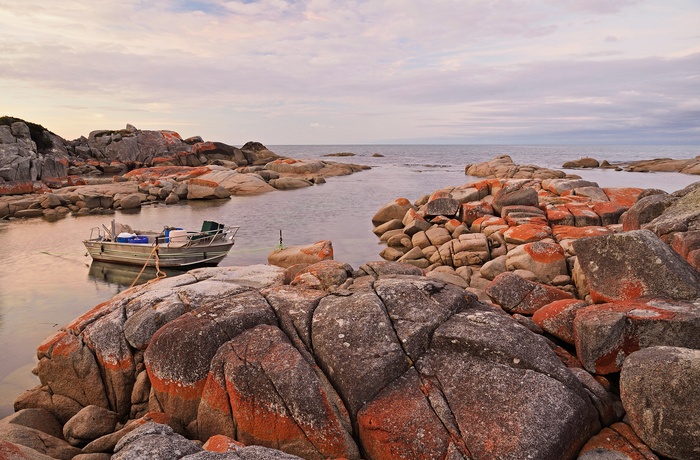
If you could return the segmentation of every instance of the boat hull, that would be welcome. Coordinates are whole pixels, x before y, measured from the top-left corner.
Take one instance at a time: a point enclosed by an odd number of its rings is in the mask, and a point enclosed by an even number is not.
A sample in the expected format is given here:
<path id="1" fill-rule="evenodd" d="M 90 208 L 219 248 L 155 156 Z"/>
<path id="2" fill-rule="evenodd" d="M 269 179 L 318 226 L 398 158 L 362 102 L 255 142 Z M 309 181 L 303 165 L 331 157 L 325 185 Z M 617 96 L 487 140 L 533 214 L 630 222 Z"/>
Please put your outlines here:
<path id="1" fill-rule="evenodd" d="M 167 268 L 191 268 L 199 266 L 214 266 L 221 262 L 226 256 L 233 245 L 233 240 L 221 241 L 206 245 L 195 245 L 183 247 L 170 247 L 166 245 L 158 245 L 157 250 L 153 244 L 121 243 L 106 241 L 94 241 L 86 240 L 84 244 L 90 256 L 96 261 L 131 265 L 142 266 L 157 266 Z"/>

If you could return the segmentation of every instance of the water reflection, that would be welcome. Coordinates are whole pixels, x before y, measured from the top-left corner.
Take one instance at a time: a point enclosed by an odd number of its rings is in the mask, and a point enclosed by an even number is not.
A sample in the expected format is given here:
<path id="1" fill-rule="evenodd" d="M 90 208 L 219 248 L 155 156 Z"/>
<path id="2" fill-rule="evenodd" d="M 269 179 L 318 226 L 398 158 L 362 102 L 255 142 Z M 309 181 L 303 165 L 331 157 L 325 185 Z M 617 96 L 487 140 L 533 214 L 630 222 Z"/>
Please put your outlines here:
<path id="1" fill-rule="evenodd" d="M 88 278 L 97 282 L 112 284 L 122 287 L 129 287 L 133 285 L 140 285 L 158 277 L 158 271 L 153 267 L 146 267 L 144 268 L 135 266 L 116 264 L 105 262 L 93 261 L 88 272 Z M 161 268 L 160 272 L 167 277 L 180 275 L 185 272 L 173 269 L 165 269 Z"/>

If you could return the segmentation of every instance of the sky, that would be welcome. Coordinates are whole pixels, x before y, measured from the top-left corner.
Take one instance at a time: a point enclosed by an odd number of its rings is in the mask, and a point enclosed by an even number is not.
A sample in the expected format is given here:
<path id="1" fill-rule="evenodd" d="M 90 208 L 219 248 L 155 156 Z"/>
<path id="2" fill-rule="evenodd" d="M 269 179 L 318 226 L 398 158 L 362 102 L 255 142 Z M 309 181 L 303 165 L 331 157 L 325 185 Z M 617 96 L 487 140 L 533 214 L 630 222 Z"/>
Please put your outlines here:
<path id="1" fill-rule="evenodd" d="M 164 129 L 238 146 L 252 140 L 268 145 L 311 144 L 700 144 L 700 0 L 196 0 L 61 0 L 0 0 L 0 113 L 37 123 L 70 141 L 100 129 L 123 129 L 128 123 L 140 129 Z"/>

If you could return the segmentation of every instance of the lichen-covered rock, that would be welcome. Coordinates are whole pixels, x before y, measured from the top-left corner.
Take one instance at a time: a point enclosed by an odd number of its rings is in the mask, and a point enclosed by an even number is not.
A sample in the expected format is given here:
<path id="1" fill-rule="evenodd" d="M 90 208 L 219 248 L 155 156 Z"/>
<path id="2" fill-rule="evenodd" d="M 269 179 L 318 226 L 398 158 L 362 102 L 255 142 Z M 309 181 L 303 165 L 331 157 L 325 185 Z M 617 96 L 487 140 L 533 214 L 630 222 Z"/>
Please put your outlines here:
<path id="1" fill-rule="evenodd" d="M 502 313 L 487 311 L 469 311 L 456 314 L 435 331 L 430 351 L 416 363 L 416 368 L 437 391 L 427 391 L 435 411 L 447 427 L 456 426 L 467 451 L 463 457 L 513 459 L 530 458 L 574 458 L 580 448 L 599 428 L 598 415 L 581 384 L 563 365 L 544 340 Z M 514 392 L 514 384 L 519 388 Z"/>
<path id="2" fill-rule="evenodd" d="M 691 300 L 700 297 L 700 274 L 666 244 L 648 230 L 639 230 L 624 233 L 580 239 L 572 243 L 582 269 L 588 281 L 593 302 L 607 302 L 631 299 L 648 295 L 669 297 L 675 299 Z"/>
<path id="3" fill-rule="evenodd" d="M 168 426 L 150 422 L 134 430 L 122 438 L 116 445 L 112 459 L 119 460 L 138 460 L 146 458 L 157 460 L 171 460 L 175 452 L 179 458 L 202 451 L 201 447 L 196 443 L 175 432 Z"/>
<path id="4" fill-rule="evenodd" d="M 514 313 L 527 314 L 533 314 L 539 309 L 548 304 L 557 300 L 568 299 L 572 299 L 573 295 L 550 286 L 526 280 L 519 276 L 511 272 L 505 272 L 496 276 L 486 289 L 486 294 L 497 304 L 507 311 Z"/>
<path id="5" fill-rule="evenodd" d="M 619 371 L 625 360 L 632 353 L 643 348 L 662 345 L 693 348 L 700 349 L 700 336 L 697 332 L 700 327 L 700 309 L 693 303 L 662 298 L 647 297 L 633 300 L 587 306 L 577 312 L 574 321 L 574 333 L 577 355 L 587 370 L 599 374 L 607 374 Z"/>
<path id="6" fill-rule="evenodd" d="M 310 365 L 291 344 L 277 327 L 262 325 L 239 335 L 219 350 L 217 360 L 223 360 L 223 371 L 237 438 L 245 444 L 254 444 L 277 448 L 308 459 L 339 458 L 359 458 L 358 450 L 350 434 L 349 420 L 344 422 L 342 414 L 334 413 L 324 387 Z"/>
<path id="7" fill-rule="evenodd" d="M 630 355 L 624 363 L 620 378 L 620 394 L 632 428 L 646 444 L 661 455 L 680 460 L 696 459 L 700 457 L 700 445 L 697 441 L 700 437 L 700 393 L 697 389 L 700 385 L 700 350 L 665 346 L 646 348 Z"/>
<path id="8" fill-rule="evenodd" d="M 153 336 L 144 356 L 144 360 L 154 394 L 165 412 L 175 415 L 185 427 L 196 418 L 200 400 L 207 378 L 211 361 L 221 345 L 242 332 L 259 324 L 276 324 L 276 318 L 270 306 L 258 292 L 235 286 L 231 286 L 220 298 L 207 299 L 201 306 L 192 310 L 191 314 L 181 316 L 165 325 Z M 209 280 L 198 284 L 199 289 L 215 289 L 217 283 Z"/>
<path id="9" fill-rule="evenodd" d="M 558 243 L 535 242 L 519 246 L 508 252 L 506 260 L 506 270 L 513 271 L 519 269 L 528 270 L 535 274 L 540 282 L 545 283 L 551 283 L 557 276 L 569 274 L 568 273 L 564 250 Z"/>
<path id="10" fill-rule="evenodd" d="M 586 301 L 575 299 L 564 299 L 555 301 L 540 308 L 532 315 L 532 320 L 545 331 L 570 344 L 574 344 L 574 338 L 573 323 L 577 312 L 589 305 Z"/>
<path id="11" fill-rule="evenodd" d="M 325 260 L 333 259 L 333 251 L 332 242 L 327 240 L 322 240 L 312 244 L 303 246 L 293 246 L 273 251 L 268 256 L 268 264 L 285 268 L 302 263 L 311 264 Z"/>

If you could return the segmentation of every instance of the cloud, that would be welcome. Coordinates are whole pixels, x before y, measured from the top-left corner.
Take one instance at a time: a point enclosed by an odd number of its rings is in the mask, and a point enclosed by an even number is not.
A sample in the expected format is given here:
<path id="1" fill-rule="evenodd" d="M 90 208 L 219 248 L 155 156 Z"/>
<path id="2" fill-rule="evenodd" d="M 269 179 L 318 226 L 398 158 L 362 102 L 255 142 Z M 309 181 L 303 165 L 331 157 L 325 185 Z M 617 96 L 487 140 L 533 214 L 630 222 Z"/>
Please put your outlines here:
<path id="1" fill-rule="evenodd" d="M 480 142 L 507 136 L 525 140 L 530 133 L 543 140 L 550 132 L 559 141 L 561 133 L 606 133 L 637 126 L 658 127 L 657 138 L 667 129 L 670 141 L 678 138 L 679 128 L 687 139 L 698 139 L 698 132 L 690 127 L 696 113 L 688 101 L 697 100 L 700 47 L 692 24 L 700 20 L 700 8 L 688 0 L 673 0 L 660 5 L 653 1 L 543 0 L 533 2 L 457 0 L 403 2 L 398 0 L 352 1 L 314 0 L 209 0 L 105 1 L 97 3 L 65 0 L 58 9 L 44 0 L 0 0 L 0 24 L 5 39 L 0 58 L 0 83 L 6 114 L 31 119 L 69 138 L 131 122 L 144 129 L 182 126 L 210 139 L 234 143 L 256 138 L 269 144 L 348 142 L 413 139 Z"/>

